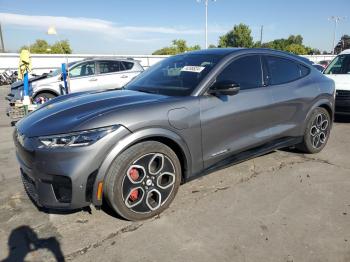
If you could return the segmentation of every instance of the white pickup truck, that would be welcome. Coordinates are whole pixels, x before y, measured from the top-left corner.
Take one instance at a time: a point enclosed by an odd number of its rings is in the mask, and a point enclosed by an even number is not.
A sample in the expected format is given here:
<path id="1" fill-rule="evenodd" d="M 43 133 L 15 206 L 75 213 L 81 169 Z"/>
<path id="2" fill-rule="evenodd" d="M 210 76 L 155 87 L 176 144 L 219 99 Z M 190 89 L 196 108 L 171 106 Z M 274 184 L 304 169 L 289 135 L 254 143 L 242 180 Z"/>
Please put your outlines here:
<path id="1" fill-rule="evenodd" d="M 325 70 L 324 74 L 328 77 L 335 81 L 336 92 L 335 113 L 337 114 L 350 115 L 350 49 L 347 49 L 339 54 L 329 65 Z"/>

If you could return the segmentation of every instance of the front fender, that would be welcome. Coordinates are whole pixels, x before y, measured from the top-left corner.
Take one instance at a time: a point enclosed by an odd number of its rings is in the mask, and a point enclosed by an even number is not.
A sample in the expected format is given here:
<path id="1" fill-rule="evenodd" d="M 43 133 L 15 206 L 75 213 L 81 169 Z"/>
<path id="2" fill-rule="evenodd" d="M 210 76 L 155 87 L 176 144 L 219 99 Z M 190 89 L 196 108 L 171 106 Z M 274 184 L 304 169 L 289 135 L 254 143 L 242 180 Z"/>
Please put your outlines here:
<path id="1" fill-rule="evenodd" d="M 105 159 L 102 163 L 98 171 L 94 184 L 93 188 L 92 203 L 97 206 L 102 205 L 102 200 L 98 200 L 97 197 L 98 184 L 104 181 L 106 175 L 111 165 L 115 158 L 119 156 L 122 152 L 132 145 L 143 140 L 155 138 L 163 138 L 170 139 L 180 147 L 184 154 L 187 168 L 190 173 L 191 167 L 191 157 L 190 152 L 186 143 L 178 134 L 168 129 L 162 128 L 149 128 L 136 131 L 121 139 L 110 151 L 107 155 Z"/>
<path id="2" fill-rule="evenodd" d="M 49 85 L 44 85 L 46 86 L 42 86 L 35 88 L 33 88 L 33 92 L 32 97 L 35 97 L 37 94 L 45 92 L 48 92 L 56 94 L 58 96 L 60 95 L 60 91 L 53 87 Z"/>

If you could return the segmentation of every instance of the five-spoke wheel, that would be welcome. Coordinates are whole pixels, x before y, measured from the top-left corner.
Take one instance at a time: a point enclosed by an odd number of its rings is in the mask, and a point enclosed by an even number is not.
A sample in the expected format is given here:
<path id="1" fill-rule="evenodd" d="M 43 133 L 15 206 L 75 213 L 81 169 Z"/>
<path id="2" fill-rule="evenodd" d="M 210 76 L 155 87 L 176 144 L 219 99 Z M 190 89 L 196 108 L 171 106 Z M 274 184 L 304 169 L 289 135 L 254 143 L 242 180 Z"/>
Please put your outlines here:
<path id="1" fill-rule="evenodd" d="M 331 119 L 329 114 L 327 110 L 323 108 L 316 108 L 312 113 L 308 121 L 306 129 L 304 135 L 303 142 L 297 147 L 307 153 L 316 153 L 321 151 L 327 143 L 330 131 L 331 123 Z"/>
<path id="2" fill-rule="evenodd" d="M 327 116 L 323 113 L 318 113 L 314 118 L 310 131 L 310 137 L 312 145 L 314 148 L 318 148 L 322 146 L 326 141 L 328 133 L 329 120 Z"/>
<path id="3" fill-rule="evenodd" d="M 128 149 L 118 157 L 117 157 L 108 173 L 106 183 L 106 193 L 108 201 L 115 210 L 118 213 L 125 218 L 132 220 L 146 219 L 162 212 L 170 203 L 173 199 L 178 189 L 181 178 L 181 167 L 178 159 L 175 153 L 168 147 L 161 143 L 153 141 L 147 141 L 133 146 Z"/>
<path id="4" fill-rule="evenodd" d="M 157 210 L 159 208 L 165 203 L 174 188 L 175 180 L 175 170 L 174 165 L 170 159 L 165 155 L 161 153 L 150 153 L 140 157 L 140 158 L 133 162 L 127 170 L 122 185 L 122 197 L 126 206 L 135 212 L 141 213 L 145 213 Z"/>

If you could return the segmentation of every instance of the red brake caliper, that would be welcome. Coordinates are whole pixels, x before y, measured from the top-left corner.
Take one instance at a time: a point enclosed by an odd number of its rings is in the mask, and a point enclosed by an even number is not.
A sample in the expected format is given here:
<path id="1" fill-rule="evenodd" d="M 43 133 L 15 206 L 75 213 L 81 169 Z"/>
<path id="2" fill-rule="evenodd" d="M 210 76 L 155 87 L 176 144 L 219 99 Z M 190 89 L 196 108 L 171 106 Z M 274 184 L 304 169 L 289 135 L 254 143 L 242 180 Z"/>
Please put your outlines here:
<path id="1" fill-rule="evenodd" d="M 130 178 L 134 181 L 137 181 L 139 177 L 139 172 L 136 168 L 132 168 L 129 172 L 129 174 Z M 131 193 L 129 198 L 130 198 L 131 201 L 134 201 L 138 199 L 139 192 L 138 189 L 134 189 Z"/>

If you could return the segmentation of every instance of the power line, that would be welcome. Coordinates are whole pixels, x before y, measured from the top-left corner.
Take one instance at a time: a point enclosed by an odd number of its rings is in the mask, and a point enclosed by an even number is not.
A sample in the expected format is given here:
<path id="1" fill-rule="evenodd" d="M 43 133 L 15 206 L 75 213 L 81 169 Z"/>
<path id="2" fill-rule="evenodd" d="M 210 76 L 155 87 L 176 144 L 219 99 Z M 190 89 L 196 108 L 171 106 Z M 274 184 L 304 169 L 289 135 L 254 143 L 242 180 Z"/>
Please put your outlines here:
<path id="1" fill-rule="evenodd" d="M 0 24 L 0 41 L 1 45 L 0 52 L 4 53 L 5 52 L 5 48 L 4 43 L 2 31 L 1 22 Z"/>
<path id="2" fill-rule="evenodd" d="M 204 2 L 205 6 L 205 47 L 207 50 L 208 46 L 208 8 L 209 0 L 197 0 L 197 2 Z M 216 2 L 216 0 L 212 0 L 210 1 Z"/>
<path id="3" fill-rule="evenodd" d="M 264 26 L 262 25 L 261 24 L 260 35 L 260 45 L 262 45 L 263 35 L 263 30 Z"/>
<path id="4" fill-rule="evenodd" d="M 345 20 L 347 18 L 345 17 L 336 16 L 332 16 L 327 19 L 330 21 L 334 21 L 334 26 L 333 43 L 332 54 L 334 54 L 335 45 L 336 37 L 336 33 L 338 24 L 341 20 Z"/>

